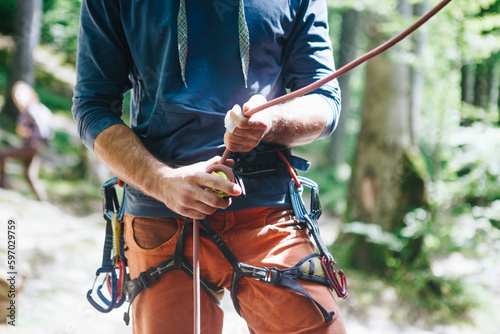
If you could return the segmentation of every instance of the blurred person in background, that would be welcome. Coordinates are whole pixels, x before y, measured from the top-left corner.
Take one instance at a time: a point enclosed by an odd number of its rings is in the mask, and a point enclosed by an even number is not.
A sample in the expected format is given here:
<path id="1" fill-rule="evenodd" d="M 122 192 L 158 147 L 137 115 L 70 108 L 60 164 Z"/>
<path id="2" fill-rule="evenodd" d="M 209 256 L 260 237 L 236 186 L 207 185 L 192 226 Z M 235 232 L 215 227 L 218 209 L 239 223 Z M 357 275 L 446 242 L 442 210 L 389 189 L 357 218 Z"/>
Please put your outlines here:
<path id="1" fill-rule="evenodd" d="M 23 174 L 34 195 L 37 200 L 43 201 L 47 201 L 47 195 L 39 180 L 39 172 L 41 164 L 40 154 L 44 147 L 51 133 L 51 128 L 50 124 L 52 116 L 52 112 L 47 107 L 41 103 L 37 94 L 31 86 L 21 80 L 14 84 L 12 91 L 12 99 L 19 112 L 16 128 L 16 132 L 19 137 L 23 139 L 23 143 L 21 147 L 16 147 L 8 148 L 0 152 L 0 187 L 7 188 L 7 184 L 5 166 L 8 159 L 13 158 L 21 161 L 23 168 Z"/>

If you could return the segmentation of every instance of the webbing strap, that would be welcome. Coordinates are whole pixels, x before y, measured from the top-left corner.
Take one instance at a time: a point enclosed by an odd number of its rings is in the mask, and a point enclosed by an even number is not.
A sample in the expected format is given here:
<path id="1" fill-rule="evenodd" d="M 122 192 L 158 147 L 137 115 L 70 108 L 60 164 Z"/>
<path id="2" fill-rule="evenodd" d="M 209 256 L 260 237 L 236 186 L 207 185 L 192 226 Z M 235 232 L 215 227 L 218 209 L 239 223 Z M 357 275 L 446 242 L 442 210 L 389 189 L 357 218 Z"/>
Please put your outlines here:
<path id="1" fill-rule="evenodd" d="M 102 268 L 107 272 L 113 269 L 112 260 L 113 237 L 113 230 L 112 226 L 111 219 L 106 219 L 106 230 L 104 246 L 103 251 Z"/>
<path id="2" fill-rule="evenodd" d="M 299 279 L 311 281 L 327 286 L 330 286 L 326 275 L 323 270 L 321 263 L 321 256 L 316 253 L 312 253 L 304 258 L 291 268 L 280 269 L 274 268 L 260 268 L 245 264 L 240 264 L 245 277 L 255 278 L 267 283 L 274 285 L 279 284 L 279 276 L 285 276 L 294 279 Z M 279 270 L 279 274 L 273 273 Z"/>
<path id="3" fill-rule="evenodd" d="M 282 275 L 280 278 L 279 284 L 283 286 L 287 287 L 293 290 L 302 294 L 312 300 L 321 312 L 324 318 L 325 322 L 329 322 L 332 321 L 333 317 L 335 314 L 333 311 L 329 312 L 311 295 L 296 281 L 293 279 L 287 276 Z"/>
<path id="4" fill-rule="evenodd" d="M 233 268 L 234 272 L 240 277 L 245 276 L 241 268 L 241 263 L 236 257 L 225 243 L 211 226 L 206 219 L 200 220 L 200 222 L 207 233 L 208 237 L 213 241 L 218 248 L 226 258 Z"/>
<path id="5" fill-rule="evenodd" d="M 328 280 L 315 275 L 316 271 L 316 266 L 321 266 L 320 255 L 313 253 L 301 260 L 293 267 L 284 269 L 272 268 L 260 268 L 244 264 L 241 265 L 244 273 L 246 277 L 258 279 L 262 282 L 277 286 L 283 286 L 291 289 L 307 297 L 312 300 L 321 312 L 324 318 L 325 322 L 331 321 L 335 312 L 329 312 L 311 295 L 295 280 L 298 279 L 313 281 L 324 285 L 329 286 Z M 306 273 L 303 268 L 308 268 Z"/>
<path id="6" fill-rule="evenodd" d="M 321 312 L 326 323 L 332 320 L 334 312 L 329 312 L 304 289 L 295 279 L 299 279 L 312 280 L 328 286 L 328 280 L 314 279 L 309 279 L 316 276 L 311 275 L 311 268 L 314 274 L 314 263 L 311 264 L 307 274 L 302 269 L 302 265 L 307 261 L 315 257 L 319 258 L 319 254 L 312 254 L 303 259 L 294 267 L 280 270 L 276 268 L 260 268 L 241 263 L 231 251 L 228 247 L 206 220 L 202 220 L 201 223 L 205 229 L 209 238 L 213 240 L 215 244 L 233 267 L 233 274 L 231 286 L 231 297 L 236 311 L 240 313 L 239 304 L 237 298 L 237 285 L 240 279 L 244 277 L 255 278 L 263 282 L 273 285 L 278 285 L 286 287 L 304 295 L 312 300 Z"/>
<path id="7" fill-rule="evenodd" d="M 156 267 L 152 267 L 142 273 L 136 278 L 127 282 L 125 288 L 131 304 L 138 294 L 155 284 L 163 274 L 173 270 L 182 270 L 191 277 L 193 276 L 193 268 L 183 255 L 184 249 L 184 238 L 186 234 L 187 227 L 191 224 L 185 223 L 182 228 L 181 233 L 177 242 L 174 256 L 163 262 Z M 215 303 L 219 304 L 221 297 L 223 294 L 223 289 L 212 284 L 201 278 L 201 287 Z"/>

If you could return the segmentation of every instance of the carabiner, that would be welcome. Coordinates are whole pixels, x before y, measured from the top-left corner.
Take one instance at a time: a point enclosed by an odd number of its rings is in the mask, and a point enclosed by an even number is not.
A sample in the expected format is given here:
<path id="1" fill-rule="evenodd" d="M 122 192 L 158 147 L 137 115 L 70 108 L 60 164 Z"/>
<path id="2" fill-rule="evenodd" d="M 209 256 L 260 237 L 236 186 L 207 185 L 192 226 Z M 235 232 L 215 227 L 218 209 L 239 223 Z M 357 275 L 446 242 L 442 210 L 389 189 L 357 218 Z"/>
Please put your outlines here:
<path id="1" fill-rule="evenodd" d="M 94 308 L 103 313 L 109 313 L 116 305 L 117 296 L 116 289 L 117 282 L 116 275 L 114 268 L 104 268 L 102 267 L 97 270 L 96 275 L 93 286 L 87 293 L 87 299 Z M 92 296 L 98 277 L 102 274 L 106 274 L 106 277 L 104 278 L 104 282 L 106 281 L 108 276 L 111 275 L 111 283 L 112 287 L 110 299 L 106 298 L 102 292 L 103 284 L 99 285 L 96 290 L 97 295 L 99 298 L 100 302 L 96 301 Z M 104 303 L 104 306 L 100 305 Z"/>
<path id="2" fill-rule="evenodd" d="M 309 219 L 306 216 L 314 220 L 318 220 L 322 213 L 321 205 L 319 198 L 319 189 L 316 183 L 313 181 L 304 177 L 298 176 L 301 186 L 298 188 L 294 180 L 291 180 L 289 186 L 292 205 L 295 214 L 300 222 L 307 223 Z M 311 191 L 310 206 L 309 213 L 306 208 L 302 197 L 305 186 L 309 187 Z"/>
<path id="3" fill-rule="evenodd" d="M 333 258 L 329 260 L 326 256 L 323 256 L 321 260 L 323 268 L 327 276 L 329 282 L 332 288 L 336 293 L 339 298 L 346 299 L 348 296 L 348 289 L 347 284 L 343 270 L 339 268 L 337 262 Z"/>
<path id="4" fill-rule="evenodd" d="M 118 264 L 118 271 L 116 289 L 117 299 L 115 307 L 117 308 L 120 307 L 124 300 L 124 295 L 125 273 L 125 267 L 124 262 L 121 257 L 117 257 L 115 262 Z M 113 282 L 111 276 L 108 275 L 106 278 L 106 281 L 109 293 L 112 294 L 113 286 Z"/>

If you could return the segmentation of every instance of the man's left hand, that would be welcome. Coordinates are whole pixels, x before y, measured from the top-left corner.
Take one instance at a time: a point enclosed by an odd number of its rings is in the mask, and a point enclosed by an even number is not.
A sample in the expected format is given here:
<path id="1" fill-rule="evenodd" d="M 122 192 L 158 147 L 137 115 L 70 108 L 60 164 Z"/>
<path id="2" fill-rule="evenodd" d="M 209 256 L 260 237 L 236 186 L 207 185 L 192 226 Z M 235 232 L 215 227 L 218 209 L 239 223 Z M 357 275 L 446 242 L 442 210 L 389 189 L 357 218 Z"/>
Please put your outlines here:
<path id="1" fill-rule="evenodd" d="M 233 152 L 249 152 L 259 144 L 271 130 L 275 117 L 275 107 L 264 110 L 249 117 L 245 117 L 242 113 L 263 104 L 267 101 L 265 97 L 261 95 L 254 95 L 243 106 L 243 110 L 239 105 L 235 105 L 232 109 L 228 111 L 227 116 L 232 121 L 233 131 L 226 129 L 224 137 L 224 143 L 227 149 Z"/>

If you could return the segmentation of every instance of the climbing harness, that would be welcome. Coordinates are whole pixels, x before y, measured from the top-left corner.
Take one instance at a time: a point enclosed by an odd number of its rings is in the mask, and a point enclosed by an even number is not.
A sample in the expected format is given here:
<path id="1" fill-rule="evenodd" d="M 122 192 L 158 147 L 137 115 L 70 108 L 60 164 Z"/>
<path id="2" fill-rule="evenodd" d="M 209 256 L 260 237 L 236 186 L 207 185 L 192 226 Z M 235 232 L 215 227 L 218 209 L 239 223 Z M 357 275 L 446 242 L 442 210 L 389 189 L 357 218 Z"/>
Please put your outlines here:
<path id="1" fill-rule="evenodd" d="M 124 291 L 124 287 L 129 278 L 127 270 L 127 262 L 124 253 L 123 224 L 123 213 L 120 209 L 120 205 L 115 187 L 118 183 L 118 179 L 114 178 L 104 183 L 102 188 L 103 208 L 103 215 L 106 222 L 106 230 L 103 254 L 102 265 L 97 271 L 93 286 L 87 293 L 87 298 L 91 305 L 100 312 L 107 313 L 114 309 L 119 307 L 125 302 L 126 298 Z M 101 275 L 104 275 L 103 282 L 95 289 L 96 282 Z M 107 291 L 103 291 L 103 286 L 106 286 Z M 94 298 L 96 294 L 98 298 Z"/>
<path id="2" fill-rule="evenodd" d="M 321 208 L 316 184 L 310 180 L 303 177 L 298 177 L 302 184 L 306 184 L 312 188 L 312 206 L 313 210 L 310 214 L 306 209 L 302 198 L 298 198 L 302 193 L 295 185 L 291 186 L 294 205 L 293 207 L 299 221 L 305 224 L 320 250 L 320 254 L 313 253 L 304 258 L 291 268 L 282 269 L 251 266 L 240 262 L 226 244 L 205 219 L 199 221 L 201 227 L 199 236 L 211 239 L 233 268 L 233 273 L 231 283 L 231 297 L 235 308 L 238 313 L 240 309 L 237 296 L 239 280 L 244 277 L 256 279 L 264 283 L 289 288 L 311 299 L 321 312 L 326 322 L 331 321 L 334 313 L 329 312 L 300 285 L 299 280 L 310 281 L 327 286 L 336 286 L 337 282 L 331 282 L 328 274 L 323 268 L 322 259 L 325 258 L 329 261 L 335 261 L 322 241 L 317 224 L 317 219 L 321 213 Z M 142 273 L 135 279 L 126 282 L 126 293 L 131 304 L 139 293 L 155 284 L 163 274 L 173 270 L 182 270 L 192 278 L 194 274 L 193 268 L 184 256 L 184 240 L 187 228 L 193 224 L 186 217 L 176 246 L 174 255 L 156 267 L 152 267 Z M 218 305 L 223 294 L 224 290 L 209 283 L 200 277 L 201 289 Z M 347 298 L 347 287 L 344 280 L 342 285 L 344 294 L 336 293 L 342 298 Z"/>
<path id="3" fill-rule="evenodd" d="M 102 190 L 103 197 L 104 217 L 106 221 L 106 236 L 103 254 L 103 265 L 97 270 L 93 288 L 86 294 L 89 301 L 99 312 L 109 312 L 113 309 L 121 306 L 126 299 L 130 303 L 123 320 L 128 324 L 130 319 L 129 312 L 131 304 L 140 293 L 154 285 L 161 276 L 173 270 L 181 270 L 194 279 L 195 274 L 194 261 L 192 265 L 186 258 L 184 254 L 184 243 L 187 231 L 193 226 L 193 221 L 186 218 L 176 245 L 174 255 L 162 263 L 139 274 L 137 278 L 130 281 L 126 266 L 127 261 L 124 253 L 123 230 L 123 205 L 120 207 L 115 188 L 119 181 L 115 177 L 104 184 Z M 290 185 L 290 195 L 292 199 L 293 208 L 298 220 L 305 225 L 316 243 L 320 252 L 308 255 L 292 267 L 283 269 L 251 266 L 240 262 L 225 243 L 205 219 L 199 221 L 200 226 L 199 233 L 200 237 L 211 239 L 233 268 L 231 284 L 231 297 L 235 308 L 238 313 L 240 309 L 237 294 L 238 283 L 242 277 L 252 278 L 267 284 L 289 288 L 311 299 L 321 312 L 326 322 L 331 321 L 334 313 L 327 310 L 301 286 L 300 281 L 309 281 L 332 287 L 336 286 L 336 282 L 331 281 L 328 272 L 324 270 L 323 259 L 333 259 L 322 241 L 317 224 L 317 220 L 321 213 L 317 185 L 310 180 L 303 177 L 297 177 L 294 172 Z M 267 173 L 276 168 L 280 170 L 293 169 L 287 159 L 293 160 L 296 167 L 307 168 L 310 164 L 301 159 L 291 156 L 289 149 L 283 152 L 275 151 L 274 155 L 278 154 L 285 161 L 278 167 L 272 168 L 268 165 L 263 172 Z M 224 289 L 213 284 L 200 277 L 200 287 L 217 305 L 224 295 Z M 305 185 L 311 188 L 311 210 L 308 212 L 302 199 L 302 190 Z M 243 185 L 238 172 L 227 167 L 222 169 L 234 183 L 236 179 Z M 235 166 L 240 170 L 245 171 L 245 163 L 239 163 L 244 158 L 240 156 L 236 160 Z M 102 284 L 95 289 L 96 282 L 101 273 L 106 275 Z M 300 180 L 301 186 L 297 188 L 294 179 Z M 252 173 L 259 173 L 255 166 L 251 168 Z M 113 220 L 117 223 L 120 228 L 113 228 Z M 219 170 L 215 164 L 209 171 Z M 337 293 L 338 297 L 346 298 L 347 294 L 343 296 Z M 94 298 L 94 289 L 99 299 Z M 106 284 L 109 291 L 103 291 Z M 262 159 L 254 159 L 258 164 Z"/>

